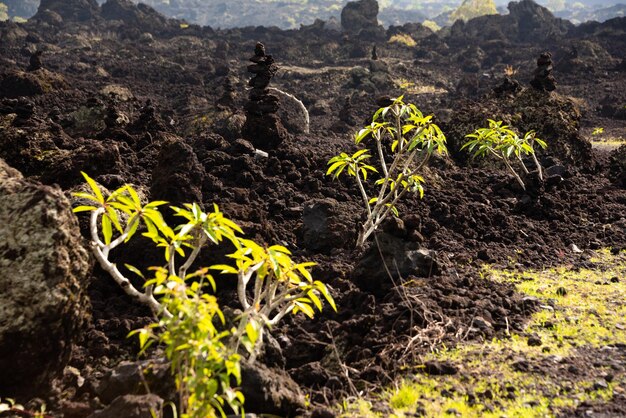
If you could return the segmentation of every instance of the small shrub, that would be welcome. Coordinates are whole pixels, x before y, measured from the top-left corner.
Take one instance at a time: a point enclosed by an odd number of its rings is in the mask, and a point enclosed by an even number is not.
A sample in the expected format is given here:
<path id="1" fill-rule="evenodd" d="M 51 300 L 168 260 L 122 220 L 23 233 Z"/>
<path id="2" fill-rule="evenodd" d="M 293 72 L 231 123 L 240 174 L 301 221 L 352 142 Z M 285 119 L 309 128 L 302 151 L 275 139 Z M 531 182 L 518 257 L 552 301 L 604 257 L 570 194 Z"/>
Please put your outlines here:
<path id="1" fill-rule="evenodd" d="M 91 204 L 74 207 L 74 212 L 90 212 L 91 248 L 101 267 L 131 296 L 150 307 L 159 320 L 145 328 L 130 333 L 138 336 L 142 353 L 155 342 L 163 345 L 174 375 L 179 395 L 181 417 L 198 418 L 225 416 L 224 407 L 228 406 L 237 413 L 242 409 L 244 397 L 230 382 L 241 383 L 239 346 L 246 347 L 252 362 L 262 345 L 264 330 L 276 324 L 286 315 L 301 312 L 312 318 L 315 309 L 322 310 L 322 296 L 335 308 L 332 297 L 323 282 L 314 281 L 308 269 L 315 263 L 294 263 L 287 249 L 280 246 L 262 247 L 237 235 L 243 232 L 234 222 L 225 217 L 215 204 L 212 212 L 205 212 L 196 204 L 186 204 L 181 207 L 170 207 L 184 222 L 173 228 L 166 223 L 158 208 L 167 203 L 160 200 L 143 205 L 137 192 L 128 184 L 105 196 L 95 181 L 83 173 L 92 193 L 74 193 L 76 197 L 87 200 Z M 111 251 L 130 240 L 139 231 L 164 251 L 164 266 L 149 268 L 155 276 L 147 280 L 142 272 L 134 266 L 126 265 L 126 269 L 145 279 L 144 289 L 139 291 L 109 258 Z M 205 291 L 208 286 L 215 293 L 215 283 L 210 270 L 237 274 L 239 298 L 244 310 L 233 329 L 225 329 L 225 320 L 215 297 Z M 235 267 L 226 264 L 196 269 L 189 273 L 203 248 L 210 243 L 219 244 L 225 240 L 237 248 L 230 257 L 235 260 Z M 254 290 L 251 299 L 245 291 L 251 282 Z"/>
<path id="2" fill-rule="evenodd" d="M 388 42 L 391 43 L 398 43 L 408 47 L 414 47 L 418 44 L 416 42 L 410 35 L 406 34 L 397 34 L 392 36 L 391 36 Z"/>
<path id="3" fill-rule="evenodd" d="M 488 119 L 489 127 L 477 129 L 474 133 L 465 136 L 471 139 L 461 147 L 474 155 L 472 157 L 481 157 L 492 156 L 502 161 L 508 170 L 524 190 L 526 189 L 524 182 L 520 176 L 513 167 L 512 163 L 516 161 L 527 175 L 529 172 L 522 159 L 522 155 L 530 155 L 536 165 L 540 179 L 543 180 L 542 168 L 535 154 L 534 145 L 536 144 L 545 149 L 547 145 L 543 140 L 536 137 L 535 131 L 529 131 L 521 139 L 517 134 L 501 121 L 496 121 Z"/>
<path id="4" fill-rule="evenodd" d="M 604 133 L 604 128 L 602 127 L 595 127 L 592 132 L 592 135 L 597 136 L 598 136 Z"/>
<path id="5" fill-rule="evenodd" d="M 422 22 L 422 25 L 426 27 L 435 33 L 442 29 L 441 28 L 435 21 L 431 20 L 426 20 Z"/>
<path id="6" fill-rule="evenodd" d="M 351 155 L 343 152 L 329 160 L 327 174 L 337 178 L 343 173 L 354 176 L 367 213 L 367 218 L 359 232 L 356 247 L 362 247 L 368 238 L 390 214 L 398 215 L 396 206 L 399 200 L 409 192 L 417 192 L 422 198 L 424 178 L 420 175 L 433 154 L 447 154 L 445 136 L 437 125 L 432 122 L 432 115 L 425 116 L 412 104 L 406 104 L 402 101 L 403 97 L 398 97 L 390 106 L 381 108 L 373 116 L 372 123 L 359 131 L 355 136 L 355 144 L 360 144 L 366 137 L 371 137 L 376 145 L 379 166 L 382 171 L 381 176 L 375 183 L 378 187 L 378 192 L 371 198 L 364 186 L 369 173 L 378 173 L 377 169 L 367 162 L 372 156 L 368 149 L 361 149 Z M 391 153 L 391 165 L 387 164 L 385 157 L 385 149 Z"/>

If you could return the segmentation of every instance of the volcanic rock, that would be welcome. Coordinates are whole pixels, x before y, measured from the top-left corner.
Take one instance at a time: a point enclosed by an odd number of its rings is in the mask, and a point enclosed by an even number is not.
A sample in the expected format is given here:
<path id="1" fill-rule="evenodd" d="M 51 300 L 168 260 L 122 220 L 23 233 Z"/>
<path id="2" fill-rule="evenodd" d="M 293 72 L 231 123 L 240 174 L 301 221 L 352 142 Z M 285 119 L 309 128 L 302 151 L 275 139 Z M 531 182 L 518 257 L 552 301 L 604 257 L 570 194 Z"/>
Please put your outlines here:
<path id="1" fill-rule="evenodd" d="M 42 51 L 37 51 L 32 54 L 31 54 L 29 66 L 28 65 L 27 71 L 32 72 L 30 71 L 35 71 L 40 69 L 43 68 L 43 64 L 41 59 Z"/>
<path id="2" fill-rule="evenodd" d="M 552 65 L 551 52 L 543 52 L 537 60 L 537 67 L 534 73 L 534 77 L 530 83 L 536 90 L 549 92 L 556 89 L 556 81 L 552 73 L 553 69 Z"/>
<path id="3" fill-rule="evenodd" d="M 386 35 L 383 27 L 378 24 L 378 18 L 379 6 L 377 0 L 357 0 L 359 1 L 348 2 L 341 12 L 341 25 L 344 32 L 353 35 L 360 36 L 358 38 L 372 40 L 383 39 Z"/>
<path id="4" fill-rule="evenodd" d="M 152 175 L 151 196 L 152 200 L 165 200 L 174 204 L 197 202 L 202 202 L 202 183 L 206 174 L 192 147 L 176 137 L 171 137 L 162 147 L 158 157 L 158 162 Z"/>
<path id="5" fill-rule="evenodd" d="M 41 0 L 38 10 L 34 18 L 49 21 L 45 17 L 50 15 L 45 12 L 49 11 L 55 13 L 61 16 L 64 21 L 81 22 L 88 21 L 100 15 L 100 8 L 96 0 Z"/>
<path id="6" fill-rule="evenodd" d="M 108 407 L 89 416 L 89 418 L 117 418 L 121 417 L 128 418 L 141 418 L 160 417 L 163 415 L 158 411 L 162 411 L 163 399 L 153 394 L 145 395 L 126 395 L 116 398 Z"/>
<path id="7" fill-rule="evenodd" d="M 77 222 L 71 211 L 70 203 L 59 189 L 30 182 L 24 179 L 21 174 L 0 160 L 0 368 L 0 393 L 13 396 L 32 396 L 47 388 L 53 378 L 60 376 L 69 358 L 72 344 L 80 338 L 83 328 L 89 320 L 89 302 L 85 293 L 89 261 L 88 254 L 82 245 Z"/>
<path id="8" fill-rule="evenodd" d="M 353 223 L 350 219 L 350 215 L 353 211 L 344 203 L 340 203 L 335 200 L 330 198 L 316 200 L 304 206 L 301 245 L 310 250 L 330 254 L 333 249 L 342 248 L 353 245 L 356 240 Z"/>
<path id="9" fill-rule="evenodd" d="M 361 289 L 372 293 L 376 295 L 383 294 L 394 285 L 392 280 L 398 280 L 409 276 L 430 277 L 439 273 L 440 266 L 436 259 L 436 252 L 421 248 L 418 244 L 384 232 L 378 234 L 376 243 L 369 246 L 355 267 L 353 274 L 354 281 Z"/>
<path id="10" fill-rule="evenodd" d="M 138 29 L 142 32 L 157 32 L 162 31 L 169 26 L 169 20 L 151 7 L 142 3 L 136 4 L 129 0 L 108 0 L 102 6 L 102 17 L 108 20 L 118 20 L 124 22 L 128 27 Z"/>
<path id="11" fill-rule="evenodd" d="M 274 414 L 282 416 L 297 416 L 301 414 L 305 404 L 305 399 L 299 387 L 285 372 L 270 368 L 258 362 L 251 364 L 244 360 L 241 364 L 242 383 L 241 390 L 245 397 L 246 401 L 245 407 L 247 411 L 258 413 Z"/>
<path id="12" fill-rule="evenodd" d="M 547 39 L 553 39 L 563 37 L 575 26 L 568 21 L 555 17 L 548 9 L 539 5 L 532 0 L 523 0 L 519 2 L 510 2 L 508 6 L 509 14 L 505 15 L 485 15 L 465 22 L 458 20 L 451 26 L 449 39 L 450 43 L 460 46 L 464 46 L 469 44 L 480 45 L 498 39 L 514 42 L 526 42 L 540 44 L 545 43 Z"/>
<path id="13" fill-rule="evenodd" d="M 467 141 L 465 135 L 485 126 L 487 118 L 506 121 L 517 120 L 513 125 L 520 135 L 532 130 L 537 133 L 537 137 L 547 142 L 548 148 L 537 153 L 540 159 L 550 157 L 555 158 L 548 164 L 562 163 L 587 170 L 594 170 L 596 163 L 589 142 L 585 140 L 579 131 L 579 124 L 581 117 L 581 111 L 575 100 L 554 94 L 549 95 L 532 88 L 522 88 L 517 92 L 509 91 L 506 95 L 492 94 L 483 98 L 478 106 L 474 102 L 460 106 L 453 114 L 450 120 L 440 125 L 446 135 L 449 153 L 457 163 L 467 163 L 470 155 L 459 148 Z"/>
<path id="14" fill-rule="evenodd" d="M 60 75 L 44 69 L 32 72 L 14 71 L 0 75 L 0 97 L 16 98 L 22 96 L 33 96 L 43 94 L 50 93 L 56 90 L 63 89 L 67 87 L 64 77 Z"/>
<path id="15" fill-rule="evenodd" d="M 618 186 L 626 189 L 626 145 L 622 145 L 611 153 L 610 162 L 610 177 Z"/>

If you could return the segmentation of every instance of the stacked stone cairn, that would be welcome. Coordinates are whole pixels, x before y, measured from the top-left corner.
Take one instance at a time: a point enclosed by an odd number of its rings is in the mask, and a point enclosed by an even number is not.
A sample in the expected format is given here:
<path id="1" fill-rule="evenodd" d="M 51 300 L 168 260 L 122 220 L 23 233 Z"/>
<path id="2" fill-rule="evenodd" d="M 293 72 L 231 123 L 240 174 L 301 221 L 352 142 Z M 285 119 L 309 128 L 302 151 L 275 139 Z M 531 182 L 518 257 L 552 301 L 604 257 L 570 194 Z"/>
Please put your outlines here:
<path id="1" fill-rule="evenodd" d="M 278 66 L 271 55 L 267 55 L 263 43 L 256 43 L 254 56 L 249 59 L 253 64 L 247 67 L 248 71 L 254 75 L 249 82 L 251 89 L 248 102 L 245 107 L 246 115 L 246 120 L 241 134 L 257 148 L 264 149 L 272 149 L 277 147 L 287 138 L 288 134 L 277 114 L 279 106 L 279 98 L 271 94 L 268 87 L 271 80 L 278 70 Z"/>
<path id="2" fill-rule="evenodd" d="M 556 80 L 552 74 L 553 68 L 551 56 L 551 52 L 543 52 L 537 60 L 537 67 L 534 73 L 534 78 L 530 81 L 531 86 L 537 90 L 549 92 L 556 90 Z"/>

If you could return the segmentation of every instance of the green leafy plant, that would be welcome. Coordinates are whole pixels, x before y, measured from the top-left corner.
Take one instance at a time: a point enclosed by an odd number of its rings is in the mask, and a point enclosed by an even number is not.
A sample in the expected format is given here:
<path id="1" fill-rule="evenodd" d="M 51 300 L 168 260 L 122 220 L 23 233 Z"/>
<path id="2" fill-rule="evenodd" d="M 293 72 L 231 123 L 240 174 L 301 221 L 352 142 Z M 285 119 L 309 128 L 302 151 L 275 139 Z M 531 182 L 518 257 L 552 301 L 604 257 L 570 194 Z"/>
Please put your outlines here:
<path id="1" fill-rule="evenodd" d="M 532 131 L 527 132 L 523 137 L 519 137 L 508 125 L 503 125 L 503 121 L 496 121 L 488 119 L 489 127 L 477 129 L 474 133 L 465 136 L 470 139 L 460 148 L 465 149 L 475 157 L 485 157 L 490 155 L 502 161 L 508 170 L 524 190 L 526 187 L 521 177 L 513 167 L 512 163 L 516 160 L 524 172 L 528 175 L 529 171 L 521 158 L 525 155 L 530 155 L 537 169 L 540 180 L 543 180 L 543 175 L 542 168 L 536 156 L 534 146 L 536 144 L 545 149 L 547 145 L 544 141 L 536 137 L 536 133 Z"/>
<path id="2" fill-rule="evenodd" d="M 391 37 L 388 42 L 389 43 L 397 43 L 403 45 L 407 47 L 413 47 L 417 45 L 416 41 L 409 35 L 407 34 L 398 34 L 391 36 Z"/>
<path id="3" fill-rule="evenodd" d="M 371 137 L 375 145 L 381 177 L 374 183 L 379 188 L 371 198 L 365 186 L 369 173 L 379 173 L 378 169 L 369 163 L 371 156 L 369 149 L 361 149 L 351 155 L 343 152 L 329 160 L 327 174 L 337 178 L 343 173 L 355 177 L 368 217 L 363 224 L 357 239 L 357 247 L 362 247 L 368 238 L 390 214 L 399 215 L 396 206 L 399 200 L 409 192 L 417 192 L 423 198 L 423 185 L 425 181 L 421 173 L 434 153 L 447 154 L 446 139 L 439 127 L 432 122 L 432 115 L 425 116 L 412 104 L 405 104 L 400 96 L 390 106 L 381 108 L 373 116 L 372 123 L 355 134 L 355 144 L 361 144 L 364 139 Z M 390 164 L 386 160 L 385 151 L 390 153 Z"/>
<path id="4" fill-rule="evenodd" d="M 274 326 L 288 313 L 296 314 L 300 312 L 310 318 L 314 317 L 315 309 L 322 311 L 322 302 L 319 296 L 323 296 L 336 312 L 336 305 L 325 284 L 312 278 L 309 268 L 316 264 L 312 262 L 296 263 L 290 258 L 291 253 L 285 247 L 277 245 L 266 248 L 260 246 L 251 240 L 241 239 L 239 249 L 233 254 L 229 256 L 235 260 L 237 266 L 219 265 L 211 267 L 224 273 L 236 274 L 238 278 L 237 292 L 239 300 L 244 310 L 240 317 L 238 329 L 233 335 L 235 346 L 242 342 L 254 360 L 263 339 L 264 328 Z M 249 283 L 254 283 L 252 292 L 247 292 Z"/>
<path id="5" fill-rule="evenodd" d="M 593 129 L 592 134 L 592 135 L 596 136 L 600 135 L 604 133 L 604 128 L 602 127 L 597 127 Z"/>
<path id="6" fill-rule="evenodd" d="M 150 307 L 159 320 L 147 327 L 130 333 L 138 336 L 142 352 L 155 343 L 163 345 L 174 375 L 179 393 L 179 411 L 182 417 L 204 418 L 225 415 L 224 408 L 227 404 L 235 412 L 242 410 L 244 399 L 242 394 L 230 385 L 234 380 L 239 386 L 241 378 L 239 346 L 243 345 L 250 354 L 248 360 L 253 361 L 261 347 L 265 328 L 274 325 L 287 314 L 302 312 L 311 318 L 314 314 L 313 306 L 322 310 L 321 295 L 336 309 L 332 297 L 323 283 L 313 280 L 308 270 L 314 263 L 293 263 L 287 249 L 280 246 L 262 247 L 237 235 L 244 233 L 214 205 L 212 212 L 204 212 L 198 204 L 186 204 L 181 207 L 169 206 L 176 216 L 182 219 L 182 223 L 173 228 L 168 225 L 158 209 L 167 202 L 157 201 L 143 204 L 137 192 L 131 186 L 126 185 L 106 195 L 92 178 L 82 173 L 92 193 L 79 191 L 75 196 L 90 203 L 75 207 L 74 212 L 91 212 L 90 222 L 91 248 L 100 265 L 129 295 Z M 126 264 L 126 269 L 144 280 L 143 290 L 138 290 L 110 259 L 111 251 L 129 241 L 138 231 L 164 251 L 164 265 L 150 268 L 155 277 L 147 279 L 139 268 Z M 224 317 L 215 297 L 205 291 L 208 286 L 215 293 L 215 282 L 210 273 L 211 269 L 238 275 L 239 299 L 244 309 L 237 326 L 227 330 Z M 236 261 L 236 268 L 226 264 L 192 269 L 201 251 L 209 244 L 222 244 L 226 240 L 237 249 L 230 257 Z M 254 283 L 254 295 L 249 300 L 245 289 L 249 283 Z"/>
<path id="7" fill-rule="evenodd" d="M 154 287 L 154 294 L 159 296 L 159 301 L 171 315 L 161 317 L 159 321 L 141 329 L 133 331 L 130 335 L 138 335 L 142 353 L 155 342 L 164 345 L 166 356 L 170 362 L 178 391 L 179 404 L 178 409 L 182 417 L 215 417 L 217 412 L 221 416 L 225 416 L 224 408 L 226 404 L 237 413 L 243 408 L 244 395 L 230 384 L 234 380 L 238 386 L 241 382 L 240 355 L 227 345 L 232 332 L 224 329 L 225 320 L 215 297 L 204 292 L 203 288 L 208 285 L 214 290 L 215 284 L 206 267 L 188 275 L 184 279 L 170 274 L 166 268 L 152 268 L 155 274 L 154 278 L 145 283 Z"/>

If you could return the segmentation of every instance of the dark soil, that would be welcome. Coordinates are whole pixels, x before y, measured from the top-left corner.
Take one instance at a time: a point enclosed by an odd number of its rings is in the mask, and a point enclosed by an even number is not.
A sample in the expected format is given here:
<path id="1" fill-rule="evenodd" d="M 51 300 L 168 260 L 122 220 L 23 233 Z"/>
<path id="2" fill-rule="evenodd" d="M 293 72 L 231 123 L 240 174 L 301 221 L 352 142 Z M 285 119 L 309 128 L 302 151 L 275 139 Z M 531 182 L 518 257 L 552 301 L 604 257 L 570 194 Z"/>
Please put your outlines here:
<path id="1" fill-rule="evenodd" d="M 464 73 L 458 64 L 465 50 L 434 35 L 415 52 L 400 45 L 377 42 L 381 62 L 368 60 L 370 43 L 311 25 L 294 32 L 262 27 L 221 31 L 161 21 L 149 14 L 135 14 L 131 26 L 104 16 L 77 22 L 51 22 L 48 15 L 21 25 L 0 22 L 0 157 L 26 176 L 46 184 L 57 184 L 68 193 L 82 184 L 81 170 L 109 189 L 130 182 L 151 200 L 167 200 L 173 203 L 200 202 L 208 209 L 215 203 L 244 229 L 246 236 L 266 244 L 285 244 L 299 259 L 316 261 L 315 276 L 329 283 L 340 312 L 326 311 L 315 320 L 287 319 L 273 334 L 277 342 L 262 361 L 283 369 L 319 404 L 330 405 L 356 390 L 370 391 L 397 377 L 405 365 L 420 361 L 420 354 L 441 342 L 451 345 L 463 338 L 492 338 L 508 327 L 519 331 L 535 305 L 508 285 L 482 280 L 478 268 L 484 263 L 523 268 L 549 267 L 581 259 L 572 249 L 626 248 L 626 194 L 623 168 L 606 154 L 597 154 L 580 134 L 580 127 L 602 126 L 623 132 L 626 126 L 623 110 L 606 108 L 612 103 L 626 104 L 626 68 L 616 57 L 624 57 L 624 42 L 614 42 L 625 26 L 624 20 L 545 44 L 526 42 L 505 45 L 507 63 L 518 69 L 519 90 L 493 94 L 492 89 L 502 84 L 504 63 L 488 60 L 504 50 L 485 42 L 487 52 L 478 72 Z M 399 206 L 400 219 L 384 225 L 377 238 L 394 280 L 384 271 L 376 244 L 361 252 L 353 249 L 361 211 L 358 191 L 350 179 L 335 182 L 325 175 L 328 158 L 351 148 L 351 134 L 376 110 L 376 99 L 382 95 L 399 96 L 434 114 L 449 140 L 451 156 L 430 164 L 424 198 L 410 197 Z M 136 359 L 137 343 L 126 334 L 152 321 L 148 309 L 135 305 L 99 268 L 94 268 L 90 294 L 94 320 L 81 345 L 77 345 L 69 365 L 87 382 L 78 386 L 74 374 L 67 372 L 49 393 L 29 394 L 43 399 L 55 416 L 84 417 L 112 401 L 103 399 L 96 390 L 99 380 L 120 361 Z M 246 66 L 257 41 L 262 41 L 281 67 L 271 84 L 300 98 L 312 114 L 310 134 L 291 133 L 277 148 L 254 144 L 270 156 L 257 156 L 251 143 L 241 138 L 247 80 Z M 463 136 L 485 123 L 487 118 L 500 118 L 524 131 L 533 129 L 550 145 L 539 157 L 549 173 L 546 183 L 529 176 L 527 193 L 502 169 L 469 161 L 458 149 Z M 559 63 L 571 44 L 586 41 L 607 53 L 597 59 L 584 56 L 554 74 L 559 84 L 555 93 L 536 92 L 528 85 L 538 55 L 549 48 Z M 131 243 L 122 260 L 143 268 L 159 263 L 159 254 L 146 252 L 144 243 Z M 431 251 L 426 265 L 402 266 L 404 253 L 421 249 Z M 234 287 L 224 279 L 218 284 L 220 301 L 228 306 Z M 31 52 L 42 51 L 43 69 L 26 72 Z M 393 83 L 402 80 L 439 90 L 405 91 Z M 356 65 L 372 69 L 367 81 L 354 73 Z M 216 263 L 223 253 L 204 256 L 203 263 Z M 607 405 L 609 413 L 625 412 L 619 405 Z"/>

